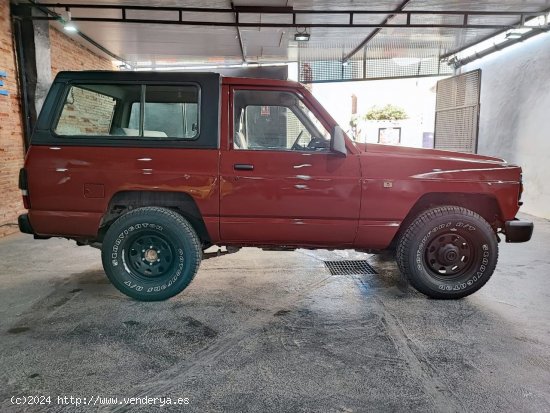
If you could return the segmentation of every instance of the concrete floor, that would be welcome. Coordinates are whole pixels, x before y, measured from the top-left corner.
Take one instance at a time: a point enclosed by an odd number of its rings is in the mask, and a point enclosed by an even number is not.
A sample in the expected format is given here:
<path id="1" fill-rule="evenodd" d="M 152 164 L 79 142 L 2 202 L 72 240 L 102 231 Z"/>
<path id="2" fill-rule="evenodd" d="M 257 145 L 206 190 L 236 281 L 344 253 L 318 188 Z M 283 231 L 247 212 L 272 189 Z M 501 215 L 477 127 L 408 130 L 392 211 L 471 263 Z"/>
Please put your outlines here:
<path id="1" fill-rule="evenodd" d="M 161 303 L 140 303 L 123 296 L 109 284 L 101 268 L 99 251 L 63 240 L 34 241 L 30 236 L 15 235 L 0 240 L 0 313 L 0 411 L 26 411 L 9 403 L 12 395 L 120 396 L 189 397 L 190 405 L 176 408 L 142 407 L 138 411 L 200 411 L 301 412 L 419 411 L 550 412 L 550 221 L 536 219 L 534 240 L 525 244 L 501 244 L 501 259 L 492 280 L 477 294 L 459 301 L 435 301 L 402 286 L 394 262 L 349 251 L 330 252 L 324 251 L 268 252 L 247 248 L 235 254 L 204 261 L 194 282 L 182 295 Z M 376 276 L 330 276 L 323 264 L 323 259 L 366 258 L 381 274 Z M 95 411 L 99 408 L 54 405 L 42 411 Z M 101 407 L 100 411 L 126 411 L 130 408 Z"/>

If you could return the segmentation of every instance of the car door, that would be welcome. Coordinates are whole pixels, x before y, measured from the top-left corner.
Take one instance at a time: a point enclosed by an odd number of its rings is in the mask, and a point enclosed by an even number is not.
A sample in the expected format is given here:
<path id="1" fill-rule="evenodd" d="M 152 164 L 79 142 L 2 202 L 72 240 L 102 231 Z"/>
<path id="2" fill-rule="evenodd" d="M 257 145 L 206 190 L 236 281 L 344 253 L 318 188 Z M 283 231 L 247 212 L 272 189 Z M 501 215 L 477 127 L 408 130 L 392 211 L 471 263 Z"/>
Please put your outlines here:
<path id="1" fill-rule="evenodd" d="M 229 98 L 229 148 L 221 153 L 220 176 L 220 227 L 221 237 L 224 241 L 257 244 L 341 246 L 352 244 L 355 237 L 360 207 L 360 167 L 357 155 L 344 156 L 330 151 L 330 125 L 315 115 L 313 105 L 291 90 L 260 89 L 232 87 Z"/>

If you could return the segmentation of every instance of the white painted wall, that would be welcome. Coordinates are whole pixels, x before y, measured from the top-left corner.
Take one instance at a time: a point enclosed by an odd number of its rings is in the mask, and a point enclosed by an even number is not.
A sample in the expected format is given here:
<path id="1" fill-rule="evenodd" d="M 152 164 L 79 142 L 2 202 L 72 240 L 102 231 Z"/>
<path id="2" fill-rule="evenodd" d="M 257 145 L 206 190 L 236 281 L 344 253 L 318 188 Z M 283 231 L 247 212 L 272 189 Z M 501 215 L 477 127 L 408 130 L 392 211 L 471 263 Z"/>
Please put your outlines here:
<path id="1" fill-rule="evenodd" d="M 550 33 L 545 33 L 471 63 L 463 68 L 462 72 L 482 68 L 481 102 L 478 153 L 498 156 L 523 167 L 525 190 L 523 197 L 524 204 L 522 211 L 550 219 Z"/>
<path id="2" fill-rule="evenodd" d="M 386 121 L 360 120 L 358 123 L 358 128 L 361 135 L 355 140 L 362 143 L 378 143 L 379 128 L 401 128 L 401 135 L 400 146 L 404 146 L 421 148 L 423 144 L 423 132 L 433 132 L 433 125 L 432 130 L 424 131 L 422 123 L 416 118 L 408 119 L 396 121 Z"/>
<path id="3" fill-rule="evenodd" d="M 426 78 L 362 81 L 313 84 L 312 93 L 346 132 L 350 129 L 351 111 L 351 96 L 355 95 L 357 99 L 357 114 L 363 117 L 372 106 L 382 107 L 389 104 L 403 108 L 409 117 L 407 121 L 401 121 L 399 126 L 403 127 L 401 146 L 422 147 L 423 132 L 433 132 L 435 120 L 435 88 L 437 81 L 444 77 L 428 77 Z M 358 141 L 363 142 L 378 142 L 378 127 L 377 123 L 360 122 L 361 135 Z"/>

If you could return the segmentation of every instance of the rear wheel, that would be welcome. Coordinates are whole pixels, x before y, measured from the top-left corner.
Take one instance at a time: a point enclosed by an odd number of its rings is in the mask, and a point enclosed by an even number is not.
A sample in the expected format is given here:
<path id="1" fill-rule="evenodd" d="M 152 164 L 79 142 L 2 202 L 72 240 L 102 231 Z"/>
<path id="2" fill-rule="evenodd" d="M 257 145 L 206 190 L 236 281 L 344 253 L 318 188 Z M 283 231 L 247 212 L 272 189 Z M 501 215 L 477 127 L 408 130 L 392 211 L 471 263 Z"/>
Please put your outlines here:
<path id="1" fill-rule="evenodd" d="M 498 258 L 498 248 L 496 235 L 490 225 L 478 214 L 465 208 L 454 206 L 442 206 L 425 211 L 417 217 L 405 231 L 399 240 L 396 254 L 398 266 L 413 287 L 419 291 L 433 298 L 453 299 L 467 296 L 481 288 L 489 279 L 494 271 Z"/>
<path id="2" fill-rule="evenodd" d="M 138 300 L 147 301 L 165 300 L 179 293 L 189 285 L 198 270 L 202 255 L 201 245 L 198 236 L 188 221 L 178 214 L 166 208 L 154 207 L 146 207 L 136 209 L 124 215 L 112 224 L 105 236 L 102 247 L 102 260 L 106 274 L 115 287 L 125 294 Z"/>

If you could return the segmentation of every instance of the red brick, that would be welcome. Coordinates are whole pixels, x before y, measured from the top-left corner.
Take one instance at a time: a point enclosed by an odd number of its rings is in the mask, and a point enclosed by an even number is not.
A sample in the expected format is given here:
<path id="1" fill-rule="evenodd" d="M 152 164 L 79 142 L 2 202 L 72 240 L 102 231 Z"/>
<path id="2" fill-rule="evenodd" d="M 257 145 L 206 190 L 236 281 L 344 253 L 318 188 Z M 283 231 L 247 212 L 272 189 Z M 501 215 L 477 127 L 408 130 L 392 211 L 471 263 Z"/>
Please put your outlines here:
<path id="1" fill-rule="evenodd" d="M 20 192 L 17 187 L 19 170 L 23 164 L 24 154 L 22 121 L 19 98 L 20 94 L 17 82 L 17 74 L 9 10 L 9 0 L 0 0 L 0 70 L 5 71 L 7 75 L 1 88 L 9 91 L 9 96 L 0 95 L 0 195 L 0 237 L 18 231 L 16 226 L 5 224 L 16 224 L 17 216 L 24 211 Z M 61 70 L 116 70 L 109 59 L 99 56 L 50 26 L 50 36 L 52 77 Z"/>

